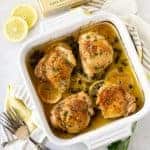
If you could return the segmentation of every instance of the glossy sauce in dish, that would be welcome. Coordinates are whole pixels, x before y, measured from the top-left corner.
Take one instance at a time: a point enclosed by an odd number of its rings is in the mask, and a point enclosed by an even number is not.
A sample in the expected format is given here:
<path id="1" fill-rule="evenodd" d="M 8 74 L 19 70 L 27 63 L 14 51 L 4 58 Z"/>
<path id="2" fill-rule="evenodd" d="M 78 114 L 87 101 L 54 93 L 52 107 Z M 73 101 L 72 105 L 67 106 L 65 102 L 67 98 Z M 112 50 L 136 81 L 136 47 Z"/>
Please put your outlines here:
<path id="1" fill-rule="evenodd" d="M 32 81 L 37 91 L 38 85 L 39 87 L 40 82 L 34 75 L 34 70 L 35 66 L 45 53 L 48 53 L 51 48 L 52 43 L 62 42 L 62 41 L 67 43 L 72 47 L 74 56 L 75 56 L 77 62 L 77 66 L 74 69 L 71 76 L 71 81 L 69 90 L 63 94 L 63 98 L 64 98 L 69 95 L 73 94 L 80 91 L 80 89 L 84 90 L 88 94 L 88 90 L 92 83 L 98 80 L 103 80 L 104 83 L 110 83 L 122 85 L 133 95 L 135 96 L 136 100 L 137 107 L 136 112 L 140 110 L 142 108 L 144 101 L 144 96 L 137 79 L 135 74 L 133 70 L 125 50 L 125 48 L 117 30 L 114 26 L 114 25 L 109 22 L 102 22 L 100 23 L 88 25 L 88 27 L 84 27 L 68 36 L 57 39 L 46 43 L 34 48 L 27 58 L 28 71 L 29 71 Z M 78 43 L 77 41 L 80 34 L 88 32 L 86 31 L 92 31 L 96 32 L 105 37 L 106 40 L 110 43 L 113 48 L 114 54 L 113 63 L 106 69 L 104 73 L 100 78 L 101 79 L 95 79 L 91 82 L 86 81 L 82 83 L 76 83 L 76 77 L 74 81 L 73 79 L 74 77 L 79 74 L 83 75 L 85 78 L 85 75 L 82 68 L 79 56 L 79 52 Z M 101 111 L 96 108 L 94 108 L 95 112 L 95 114 L 92 118 L 90 123 L 88 127 L 83 131 L 80 134 L 90 131 L 103 126 L 117 119 L 104 119 L 101 114 Z M 55 135 L 61 138 L 71 138 L 77 135 L 74 134 L 69 134 L 59 130 L 52 127 L 49 120 L 50 112 L 54 104 L 46 104 L 41 101 L 48 121 Z M 95 99 L 93 96 L 92 99 L 93 103 L 95 103 Z"/>

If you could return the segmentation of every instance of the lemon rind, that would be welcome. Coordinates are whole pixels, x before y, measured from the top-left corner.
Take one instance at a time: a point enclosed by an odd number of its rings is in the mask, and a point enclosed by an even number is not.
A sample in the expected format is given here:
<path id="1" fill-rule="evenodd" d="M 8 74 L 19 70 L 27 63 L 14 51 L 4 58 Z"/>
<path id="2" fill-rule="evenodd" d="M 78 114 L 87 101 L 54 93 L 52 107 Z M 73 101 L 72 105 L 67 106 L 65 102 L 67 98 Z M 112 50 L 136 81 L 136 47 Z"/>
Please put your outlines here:
<path id="1" fill-rule="evenodd" d="M 28 26 L 25 20 L 20 17 L 12 16 L 14 17 L 9 18 L 5 24 L 4 27 L 4 34 L 7 39 L 8 40 L 12 42 L 19 42 L 23 40 L 27 37 L 28 31 Z M 13 38 L 8 35 L 6 27 L 8 23 L 9 24 L 10 23 L 14 20 L 16 19 L 22 22 L 25 29 L 24 31 L 25 31 L 22 37 L 21 37 L 17 39 L 18 38 Z"/>
<path id="2" fill-rule="evenodd" d="M 38 16 L 37 12 L 35 8 L 29 4 L 19 4 L 21 5 L 17 5 L 16 8 L 15 6 L 11 12 L 11 17 L 16 16 L 14 14 L 16 10 L 20 7 L 26 7 L 31 9 L 33 13 L 34 17 L 34 21 L 33 19 L 32 24 L 29 25 L 28 23 L 28 27 L 29 29 L 33 28 L 38 20 Z M 21 16 L 20 17 L 23 19 Z M 18 15 L 18 17 L 19 17 L 19 16 Z"/>

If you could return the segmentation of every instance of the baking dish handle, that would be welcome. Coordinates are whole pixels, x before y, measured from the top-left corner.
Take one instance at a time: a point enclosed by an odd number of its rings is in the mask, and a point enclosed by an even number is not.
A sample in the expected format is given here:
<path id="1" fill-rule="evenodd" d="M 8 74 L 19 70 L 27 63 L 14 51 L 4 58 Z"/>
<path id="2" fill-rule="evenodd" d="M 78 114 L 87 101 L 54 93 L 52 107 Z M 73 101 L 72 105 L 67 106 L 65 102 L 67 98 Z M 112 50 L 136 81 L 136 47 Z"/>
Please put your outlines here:
<path id="1" fill-rule="evenodd" d="M 110 144 L 119 140 L 121 140 L 130 136 L 131 136 L 132 132 L 132 124 L 128 125 L 127 125 L 121 128 L 120 129 L 113 132 L 107 136 L 106 134 L 102 135 L 98 135 L 91 139 L 92 138 L 90 138 L 83 142 L 86 146 L 87 146 L 88 150 L 93 150 L 97 148 L 102 148 L 99 150 L 107 150 L 107 146 Z"/>

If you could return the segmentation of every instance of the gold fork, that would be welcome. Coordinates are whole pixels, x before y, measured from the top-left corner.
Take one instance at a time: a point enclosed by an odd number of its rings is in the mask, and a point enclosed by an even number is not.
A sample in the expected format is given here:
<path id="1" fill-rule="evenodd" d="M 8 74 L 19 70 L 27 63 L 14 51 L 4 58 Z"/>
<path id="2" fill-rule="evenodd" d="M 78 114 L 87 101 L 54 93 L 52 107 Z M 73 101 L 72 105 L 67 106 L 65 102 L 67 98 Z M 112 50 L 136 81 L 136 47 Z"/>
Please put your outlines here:
<path id="1" fill-rule="evenodd" d="M 9 108 L 7 112 L 4 112 L 0 114 L 0 123 L 4 128 L 8 129 L 11 133 L 17 137 L 17 139 L 24 139 L 28 138 L 39 150 L 51 150 L 44 145 L 35 141 L 32 137 L 31 139 L 30 133 L 28 127 L 24 121 L 23 121 L 15 110 L 16 109 L 12 108 L 10 110 Z M 11 142 L 10 141 L 3 143 L 2 147 L 3 146 L 4 147 Z"/>

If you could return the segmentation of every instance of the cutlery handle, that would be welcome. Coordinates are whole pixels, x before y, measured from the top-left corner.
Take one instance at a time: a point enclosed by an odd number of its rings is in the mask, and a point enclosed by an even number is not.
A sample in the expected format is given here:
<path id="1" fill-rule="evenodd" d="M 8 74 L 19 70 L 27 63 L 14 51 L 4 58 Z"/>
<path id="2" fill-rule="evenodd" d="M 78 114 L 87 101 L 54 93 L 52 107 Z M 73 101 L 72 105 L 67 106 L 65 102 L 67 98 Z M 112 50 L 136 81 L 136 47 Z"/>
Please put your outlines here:
<path id="1" fill-rule="evenodd" d="M 4 142 L 1 144 L 3 148 L 12 141 L 6 141 L 8 142 Z"/>
<path id="2" fill-rule="evenodd" d="M 36 146 L 38 150 L 50 150 L 50 148 L 49 148 L 43 144 L 41 143 L 36 142 L 33 138 L 29 137 L 29 140 Z"/>
<path id="3" fill-rule="evenodd" d="M 5 146 L 18 140 L 16 139 L 12 139 L 14 140 L 9 140 L 2 143 L 1 145 L 4 149 L 5 147 Z"/>

